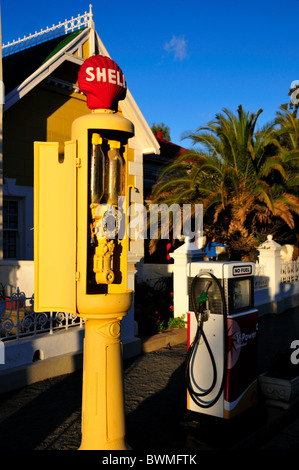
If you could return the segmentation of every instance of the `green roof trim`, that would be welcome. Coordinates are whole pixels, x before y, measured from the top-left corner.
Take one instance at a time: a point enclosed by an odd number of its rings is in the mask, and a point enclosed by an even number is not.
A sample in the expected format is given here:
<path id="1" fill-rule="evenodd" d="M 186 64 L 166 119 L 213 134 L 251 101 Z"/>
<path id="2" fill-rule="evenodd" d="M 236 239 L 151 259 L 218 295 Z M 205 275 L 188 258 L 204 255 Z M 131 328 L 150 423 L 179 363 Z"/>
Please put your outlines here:
<path id="1" fill-rule="evenodd" d="M 62 49 L 75 38 L 85 30 L 88 28 L 82 28 L 66 35 L 46 58 L 41 65 L 45 64 L 51 58 Z"/>
<path id="2" fill-rule="evenodd" d="M 12 91 L 56 54 L 69 44 L 73 40 L 88 28 L 82 28 L 62 36 L 57 37 L 15 53 L 3 57 L 3 80 L 5 84 L 5 90 L 6 94 Z"/>

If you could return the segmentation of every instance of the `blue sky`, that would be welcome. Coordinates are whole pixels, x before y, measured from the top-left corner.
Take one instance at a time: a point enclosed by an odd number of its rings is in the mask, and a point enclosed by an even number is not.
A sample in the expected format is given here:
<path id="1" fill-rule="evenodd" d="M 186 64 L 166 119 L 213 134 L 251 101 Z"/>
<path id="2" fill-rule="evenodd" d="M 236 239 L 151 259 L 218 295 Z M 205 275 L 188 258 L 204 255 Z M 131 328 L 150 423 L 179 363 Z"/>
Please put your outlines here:
<path id="1" fill-rule="evenodd" d="M 170 127 L 171 140 L 186 147 L 190 146 L 190 142 L 181 139 L 186 132 L 192 132 L 212 119 L 225 107 L 235 112 L 240 103 L 247 111 L 256 112 L 260 107 L 264 110 L 258 121 L 260 125 L 273 119 L 280 104 L 289 102 L 288 92 L 292 81 L 299 79 L 299 39 L 298 30 L 299 0 L 252 0 L 246 3 L 239 0 L 165 0 L 145 2 L 140 1 L 112 1 L 96 0 L 92 2 L 96 29 L 110 55 L 123 70 L 129 88 L 149 125 L 155 122 L 163 122 Z M 89 2 L 73 0 L 42 2 L 36 0 L 22 1 L 1 0 L 2 32 L 3 44 L 83 13 L 89 9 Z"/>

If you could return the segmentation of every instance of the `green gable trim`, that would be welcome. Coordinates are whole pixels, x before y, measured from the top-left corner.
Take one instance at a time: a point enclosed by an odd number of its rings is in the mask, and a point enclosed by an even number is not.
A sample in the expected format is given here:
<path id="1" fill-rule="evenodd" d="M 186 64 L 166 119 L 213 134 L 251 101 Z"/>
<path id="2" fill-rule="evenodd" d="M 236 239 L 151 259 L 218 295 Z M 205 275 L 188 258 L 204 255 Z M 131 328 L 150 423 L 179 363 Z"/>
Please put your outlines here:
<path id="1" fill-rule="evenodd" d="M 46 58 L 43 62 L 42 65 L 48 61 L 50 59 L 57 53 L 61 50 L 75 38 L 80 34 L 87 28 L 83 28 L 67 34 L 59 43 L 53 50 Z"/>
<path id="2" fill-rule="evenodd" d="M 32 74 L 35 72 L 52 57 L 87 28 L 83 28 L 71 33 L 51 39 L 42 43 L 4 57 L 3 60 L 3 79 L 5 86 L 5 91 L 7 95 L 18 86 Z"/>

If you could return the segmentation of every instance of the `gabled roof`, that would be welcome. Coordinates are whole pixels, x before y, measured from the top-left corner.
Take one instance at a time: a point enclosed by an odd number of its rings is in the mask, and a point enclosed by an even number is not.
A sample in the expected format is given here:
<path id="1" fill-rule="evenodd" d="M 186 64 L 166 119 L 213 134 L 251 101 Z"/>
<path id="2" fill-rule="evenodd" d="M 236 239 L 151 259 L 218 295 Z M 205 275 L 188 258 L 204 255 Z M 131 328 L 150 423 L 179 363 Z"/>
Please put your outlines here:
<path id="1" fill-rule="evenodd" d="M 3 58 L 3 71 L 6 94 L 4 108 L 4 112 L 16 103 L 20 99 L 43 80 L 49 76 L 65 61 L 71 62 L 77 65 L 79 70 L 79 68 L 85 59 L 74 54 L 82 44 L 88 40 L 91 32 L 89 28 L 85 28 L 68 34 L 63 37 L 56 38 L 24 50 Z M 24 72 L 21 68 L 24 67 Z"/>
<path id="2" fill-rule="evenodd" d="M 75 38 L 83 31 L 78 30 L 61 37 L 55 38 L 46 42 L 7 56 L 3 58 L 3 72 L 5 87 L 5 91 L 7 95 L 9 94 L 17 88 L 29 77 L 34 74 L 37 70 L 57 53 L 71 42 Z"/>
<path id="3" fill-rule="evenodd" d="M 160 146 L 161 151 L 161 155 L 168 159 L 173 159 L 185 153 L 186 149 L 174 143 L 163 138 L 163 135 L 161 131 L 158 131 L 155 136 Z"/>
<path id="4" fill-rule="evenodd" d="M 3 111 L 7 110 L 36 86 L 54 73 L 65 63 L 72 64 L 72 84 L 77 93 L 79 91 L 76 85 L 78 72 L 80 67 L 86 58 L 92 55 L 97 54 L 105 55 L 110 57 L 106 49 L 94 28 L 94 24 L 92 21 L 89 26 L 50 40 L 15 53 L 3 58 L 3 71 L 6 96 Z M 135 129 L 135 137 L 131 139 L 131 147 L 139 150 L 146 154 L 151 153 L 160 154 L 160 148 L 158 142 L 147 123 L 129 90 L 127 90 L 127 95 L 125 100 L 118 104 L 124 116 L 133 122 Z M 89 42 L 89 49 L 87 56 L 83 57 L 83 46 Z"/>

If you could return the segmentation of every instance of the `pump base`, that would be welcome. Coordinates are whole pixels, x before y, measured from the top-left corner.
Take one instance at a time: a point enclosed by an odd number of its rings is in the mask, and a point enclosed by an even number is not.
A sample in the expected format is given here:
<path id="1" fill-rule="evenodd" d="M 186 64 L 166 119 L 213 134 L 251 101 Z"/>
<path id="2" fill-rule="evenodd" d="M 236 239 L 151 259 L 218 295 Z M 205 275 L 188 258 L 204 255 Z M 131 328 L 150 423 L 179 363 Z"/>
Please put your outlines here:
<path id="1" fill-rule="evenodd" d="M 215 358 L 218 375 L 217 381 L 212 392 L 201 400 L 202 407 L 195 403 L 189 393 L 187 393 L 187 410 L 227 419 L 234 417 L 257 404 L 257 337 L 258 311 L 254 309 L 236 315 L 228 316 L 228 366 L 225 387 L 217 402 L 209 407 L 209 402 L 212 402 L 219 389 L 222 375 L 224 361 L 223 352 L 223 322 L 222 315 L 211 314 L 208 321 L 204 323 L 204 330 Z M 195 352 L 195 356 L 191 364 L 192 388 L 199 393 L 204 389 L 208 389 L 212 381 L 212 374 L 211 361 L 205 345 L 201 338 Z M 188 313 L 188 348 L 195 334 L 196 326 L 194 314 Z"/>
<path id="2" fill-rule="evenodd" d="M 99 451 L 112 450 L 117 451 L 121 451 L 132 450 L 132 448 L 130 447 L 125 439 L 121 439 L 111 442 L 101 443 L 101 445 L 98 445 L 100 444 L 96 442 L 95 441 L 94 446 L 92 442 L 82 442 L 78 450 L 81 451 L 92 451 L 90 450 Z"/>
<path id="3" fill-rule="evenodd" d="M 124 400 L 122 346 L 120 339 L 121 321 L 122 315 L 117 318 L 108 318 L 98 319 L 91 316 L 85 316 L 85 333 L 83 359 L 83 381 L 82 404 L 82 442 L 79 450 L 128 450 L 125 438 L 125 409 Z"/>

